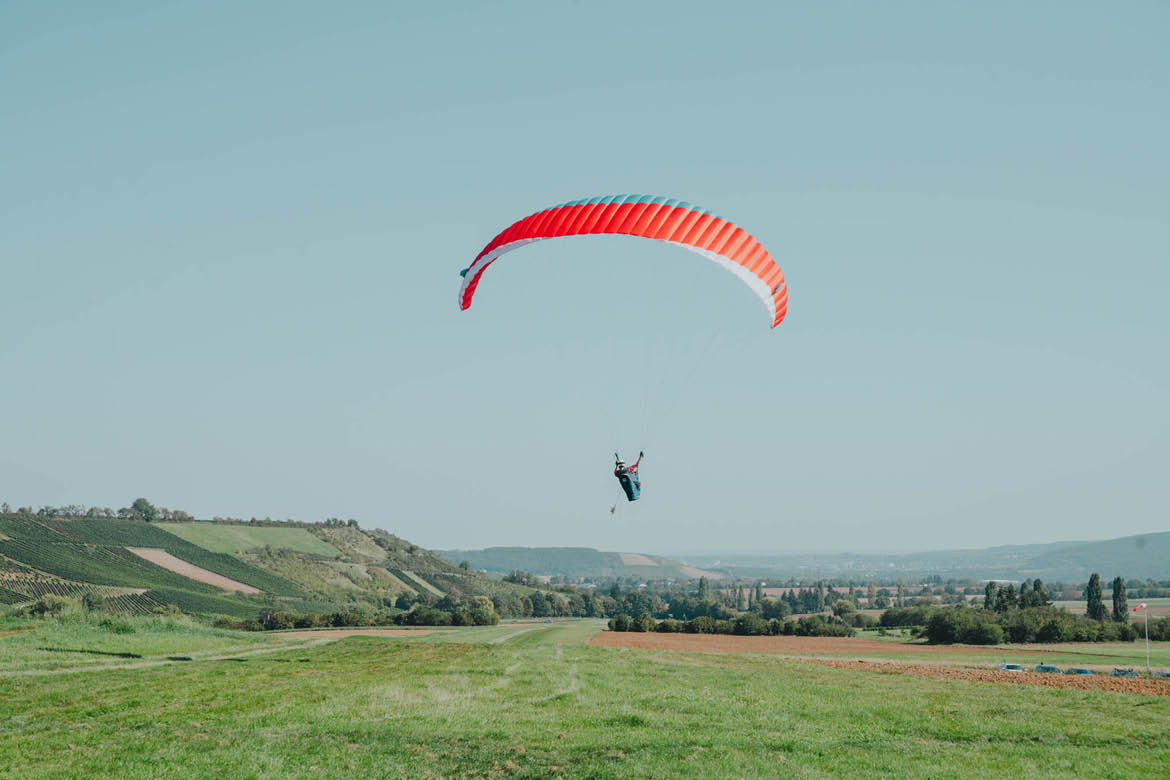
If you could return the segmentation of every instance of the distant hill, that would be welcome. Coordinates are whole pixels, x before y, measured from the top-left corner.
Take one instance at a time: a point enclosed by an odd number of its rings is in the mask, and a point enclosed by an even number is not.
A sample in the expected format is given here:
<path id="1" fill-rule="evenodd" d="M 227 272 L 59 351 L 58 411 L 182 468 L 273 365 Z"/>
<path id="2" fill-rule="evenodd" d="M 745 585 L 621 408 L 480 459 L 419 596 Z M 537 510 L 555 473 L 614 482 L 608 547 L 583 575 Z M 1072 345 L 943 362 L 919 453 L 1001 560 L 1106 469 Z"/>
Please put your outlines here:
<path id="1" fill-rule="evenodd" d="M 1130 578 L 1153 579 L 1170 579 L 1170 531 L 1117 538 L 1104 541 L 1056 544 L 1029 559 L 1020 572 L 1043 578 L 1069 577 L 1076 575 L 1085 578 L 1094 571 L 1103 574 L 1121 574 Z"/>
<path id="2" fill-rule="evenodd" d="M 365 531 L 354 525 L 212 522 L 147 523 L 141 520 L 107 517 L 66 517 L 27 512 L 0 513 L 0 604 L 22 604 L 48 594 L 79 598 L 88 592 L 100 594 L 115 612 L 148 612 L 173 604 L 188 613 L 250 617 L 269 607 L 294 612 L 331 612 L 346 609 L 374 610 L 393 605 L 401 593 L 424 594 L 427 599 L 466 599 L 480 594 L 495 598 L 504 615 L 520 608 L 533 589 L 464 569 L 424 549 L 381 530 Z"/>
<path id="3" fill-rule="evenodd" d="M 472 568 L 493 573 L 507 573 L 517 570 L 526 571 L 539 576 L 561 576 L 575 578 L 602 578 L 629 576 L 651 579 L 691 579 L 703 576 L 718 578 L 724 575 L 689 566 L 669 558 L 635 553 L 604 552 L 591 548 L 565 547 L 532 548 L 527 547 L 493 547 L 480 550 L 438 550 L 438 554 L 452 562 L 468 561 Z"/>
<path id="4" fill-rule="evenodd" d="M 935 575 L 950 578 L 1018 580 L 1037 577 L 1047 581 L 1081 582 L 1095 571 L 1107 579 L 1119 575 L 1129 578 L 1170 580 L 1170 532 L 1158 532 L 1099 541 L 998 546 L 981 549 L 882 554 L 870 553 L 704 553 L 687 555 L 688 560 L 698 566 L 717 569 L 739 577 L 816 579 L 820 578 L 893 581 Z"/>

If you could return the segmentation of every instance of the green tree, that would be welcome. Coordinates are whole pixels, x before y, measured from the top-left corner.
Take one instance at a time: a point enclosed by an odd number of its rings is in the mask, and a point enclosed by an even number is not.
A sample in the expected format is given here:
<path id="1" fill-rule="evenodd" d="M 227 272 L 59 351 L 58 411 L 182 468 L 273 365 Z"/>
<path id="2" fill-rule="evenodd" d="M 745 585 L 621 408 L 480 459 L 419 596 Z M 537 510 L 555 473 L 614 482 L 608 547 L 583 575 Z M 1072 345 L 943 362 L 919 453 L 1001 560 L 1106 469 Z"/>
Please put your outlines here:
<path id="1" fill-rule="evenodd" d="M 1125 582 L 1122 577 L 1118 576 L 1113 580 L 1112 587 L 1112 602 L 1113 606 L 1112 613 L 1113 620 L 1121 623 L 1128 622 L 1128 608 Z"/>
<path id="2" fill-rule="evenodd" d="M 996 591 L 993 605 L 993 609 L 998 613 L 1005 613 L 1009 610 L 1020 605 L 1014 585 L 1010 584 L 1005 587 L 998 587 Z"/>
<path id="3" fill-rule="evenodd" d="M 1105 608 L 1103 602 L 1099 573 L 1093 573 L 1090 578 L 1086 588 L 1087 614 L 1090 619 L 1098 621 L 1104 620 L 1106 616 Z"/>
<path id="4" fill-rule="evenodd" d="M 105 606 L 105 602 L 104 597 L 100 593 L 93 591 L 86 591 L 83 596 L 81 602 L 84 609 L 90 612 L 95 612 L 104 610 Z"/>
<path id="5" fill-rule="evenodd" d="M 137 517 L 147 522 L 154 522 L 157 518 L 158 512 L 155 506 L 145 498 L 140 497 L 133 502 L 130 508 Z"/>
<path id="6" fill-rule="evenodd" d="M 707 577 L 703 576 L 699 578 L 698 589 L 698 598 L 702 601 L 709 601 L 711 597 L 710 590 L 710 585 Z"/>
<path id="7" fill-rule="evenodd" d="M 1041 580 L 1037 578 L 1032 581 L 1031 585 L 1031 589 L 1028 593 L 1026 606 L 1021 599 L 1021 607 L 1043 607 L 1050 604 L 1050 600 L 1049 595 Z M 1021 586 L 1021 596 L 1025 591 L 1024 586 Z"/>
<path id="8" fill-rule="evenodd" d="M 993 581 L 988 581 L 984 590 L 984 599 L 983 608 L 989 610 L 994 609 L 995 605 L 996 596 L 998 588 L 997 584 Z"/>

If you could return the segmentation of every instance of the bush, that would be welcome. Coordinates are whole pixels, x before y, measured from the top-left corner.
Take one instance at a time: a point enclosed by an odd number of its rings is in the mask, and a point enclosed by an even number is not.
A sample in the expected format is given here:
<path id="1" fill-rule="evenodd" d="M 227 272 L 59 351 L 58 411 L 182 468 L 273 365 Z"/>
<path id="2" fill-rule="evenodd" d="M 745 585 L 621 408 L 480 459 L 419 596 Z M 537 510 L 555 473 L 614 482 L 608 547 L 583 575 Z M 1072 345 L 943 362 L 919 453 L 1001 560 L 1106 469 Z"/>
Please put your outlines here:
<path id="1" fill-rule="evenodd" d="M 767 622 L 756 614 L 748 613 L 736 617 L 732 622 L 732 633 L 739 635 L 761 635 L 769 633 L 769 626 Z"/>
<path id="2" fill-rule="evenodd" d="M 63 597 L 52 594 L 45 594 L 32 604 L 26 608 L 28 614 L 33 616 L 42 617 L 59 615 L 63 611 L 74 603 L 70 600 Z"/>
<path id="3" fill-rule="evenodd" d="M 643 615 L 640 617 L 636 618 L 630 622 L 630 626 L 629 631 L 644 632 L 651 632 L 655 630 L 656 626 L 656 621 L 650 615 Z"/>
<path id="4" fill-rule="evenodd" d="M 1001 626 L 990 621 L 979 621 L 960 632 L 960 641 L 967 644 L 980 645 L 994 645 L 1002 643 L 1004 639 L 1004 632 Z"/>
<path id="5" fill-rule="evenodd" d="M 716 633 L 716 620 L 708 616 L 699 616 L 688 621 L 685 625 L 684 630 L 688 633 Z"/>
<path id="6" fill-rule="evenodd" d="M 882 627 L 901 627 L 922 626 L 926 625 L 933 614 L 937 611 L 937 607 L 921 606 L 915 607 L 893 607 L 882 613 L 879 622 Z"/>
<path id="7" fill-rule="evenodd" d="M 930 642 L 944 644 L 959 642 L 971 644 L 997 644 L 1003 641 L 1004 631 L 996 622 L 996 613 L 980 610 L 975 610 L 962 606 L 937 609 L 928 620 L 924 633 Z"/>
<path id="8" fill-rule="evenodd" d="M 874 617 L 857 612 L 853 612 L 844 616 L 845 623 L 856 628 L 866 629 L 870 629 L 878 626 L 878 620 Z"/>
<path id="9" fill-rule="evenodd" d="M 136 633 L 137 629 L 134 623 L 129 620 L 122 618 L 111 617 L 106 617 L 101 619 L 98 624 L 100 628 L 111 633 L 119 635 L 124 635 Z"/>
<path id="10" fill-rule="evenodd" d="M 665 619 L 659 622 L 655 630 L 661 633 L 680 633 L 683 629 L 683 624 L 676 620 L 672 619 Z"/>
<path id="11" fill-rule="evenodd" d="M 624 614 L 620 614 L 609 621 L 609 626 L 610 630 L 622 632 L 629 631 L 630 617 Z"/>
<path id="12" fill-rule="evenodd" d="M 94 591 L 86 591 L 82 597 L 81 602 L 83 609 L 90 612 L 105 611 L 105 600 L 103 595 Z"/>
<path id="13" fill-rule="evenodd" d="M 1070 621 L 1059 619 L 1053 619 L 1043 624 L 1037 632 L 1036 641 L 1044 643 L 1051 643 L 1072 641 L 1073 631 Z"/>
<path id="14" fill-rule="evenodd" d="M 1030 643 L 1038 641 L 1038 634 L 1045 621 L 1041 613 L 1036 610 L 1017 610 L 1008 612 L 1003 618 L 1002 626 L 1008 641 L 1015 643 Z"/>
<path id="15" fill-rule="evenodd" d="M 450 625 L 451 615 L 435 608 L 422 605 L 417 605 L 409 611 L 396 616 L 396 622 L 401 625 L 426 626 L 441 626 Z"/>
<path id="16" fill-rule="evenodd" d="M 295 627 L 296 615 L 288 612 L 280 611 L 266 611 L 260 615 L 259 621 L 266 630 L 287 630 Z"/>
<path id="17" fill-rule="evenodd" d="M 1150 639 L 1156 641 L 1170 641 L 1170 616 L 1149 622 L 1148 627 Z M 1145 632 L 1145 626 L 1139 629 L 1135 629 L 1135 636 L 1140 636 L 1144 638 Z"/>
<path id="18" fill-rule="evenodd" d="M 470 614 L 474 625 L 497 625 L 500 621 L 500 616 L 492 609 L 484 606 L 480 606 L 471 610 Z"/>
<path id="19" fill-rule="evenodd" d="M 802 636 L 819 636 L 850 637 L 854 635 L 854 631 L 851 627 L 840 624 L 826 622 L 819 615 L 800 618 L 795 627 L 795 634 Z"/>

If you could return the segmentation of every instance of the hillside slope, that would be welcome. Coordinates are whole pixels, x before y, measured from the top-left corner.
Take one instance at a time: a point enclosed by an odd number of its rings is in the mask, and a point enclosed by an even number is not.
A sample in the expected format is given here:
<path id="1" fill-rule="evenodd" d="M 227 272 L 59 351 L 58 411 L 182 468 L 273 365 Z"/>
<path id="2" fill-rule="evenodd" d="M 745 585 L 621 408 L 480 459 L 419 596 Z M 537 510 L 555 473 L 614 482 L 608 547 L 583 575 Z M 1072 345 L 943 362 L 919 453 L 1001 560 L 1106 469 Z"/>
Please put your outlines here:
<path id="1" fill-rule="evenodd" d="M 104 517 L 65 517 L 21 512 L 0 514 L 0 604 L 27 603 L 47 594 L 78 598 L 88 592 L 101 595 L 112 611 L 147 612 L 173 604 L 190 613 L 251 617 L 268 608 L 294 612 L 371 611 L 393 607 L 405 593 L 410 599 L 463 601 L 479 595 L 493 597 L 503 613 L 522 613 L 532 588 L 494 580 L 479 572 L 466 570 L 426 550 L 380 530 L 364 531 L 355 526 L 217 522 L 149 523 L 142 520 Z"/>
<path id="2" fill-rule="evenodd" d="M 937 575 L 949 578 L 1018 580 L 1038 577 L 1046 581 L 1084 582 L 1093 571 L 1109 578 L 1118 575 L 1133 578 L 1162 580 L 1170 578 L 1170 532 L 1158 532 L 1098 541 L 993 546 L 980 549 L 950 550 L 903 553 L 708 553 L 687 555 L 699 566 L 717 567 L 740 577 L 746 577 L 863 580 L 872 579 L 887 581 Z"/>

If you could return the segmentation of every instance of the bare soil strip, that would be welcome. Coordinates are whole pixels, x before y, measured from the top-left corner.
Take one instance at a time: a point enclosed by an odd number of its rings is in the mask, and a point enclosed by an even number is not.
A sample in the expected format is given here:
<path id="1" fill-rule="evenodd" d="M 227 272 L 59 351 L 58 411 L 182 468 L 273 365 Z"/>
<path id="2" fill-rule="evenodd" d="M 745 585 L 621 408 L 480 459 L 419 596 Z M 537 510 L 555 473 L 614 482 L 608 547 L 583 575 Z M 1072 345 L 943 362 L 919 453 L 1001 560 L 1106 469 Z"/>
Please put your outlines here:
<path id="1" fill-rule="evenodd" d="M 603 631 L 590 640 L 592 645 L 606 647 L 721 653 L 763 653 L 789 655 L 810 655 L 833 654 L 859 656 L 898 654 L 919 655 L 944 655 L 987 654 L 988 648 L 923 645 L 853 638 L 782 636 L 747 636 L 704 634 L 673 634 Z M 1026 653 L 1035 651 L 998 649 L 999 653 Z"/>
<path id="2" fill-rule="evenodd" d="M 260 594 L 260 590 L 256 588 L 201 568 L 180 559 L 161 549 L 155 548 L 143 548 L 127 547 L 126 549 L 136 555 L 161 567 L 190 579 L 212 585 L 226 590 L 237 591 L 250 594 Z"/>
<path id="3" fill-rule="evenodd" d="M 622 563 L 628 566 L 658 566 L 657 562 L 643 554 L 631 553 L 619 553 Z"/>
<path id="4" fill-rule="evenodd" d="M 1035 673 L 1031 672 L 1005 672 L 997 670 L 970 669 L 947 666 L 893 662 L 829 659 L 799 659 L 806 662 L 843 669 L 890 674 L 899 674 L 938 679 L 1023 684 L 1065 689 L 1090 690 L 1150 696 L 1170 696 L 1170 681 L 1092 676 Z"/>

